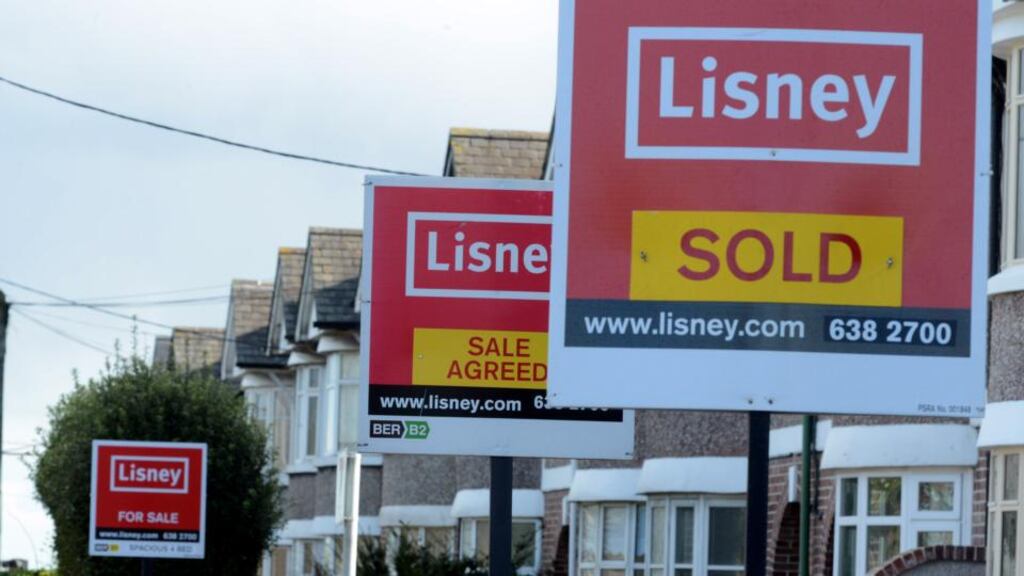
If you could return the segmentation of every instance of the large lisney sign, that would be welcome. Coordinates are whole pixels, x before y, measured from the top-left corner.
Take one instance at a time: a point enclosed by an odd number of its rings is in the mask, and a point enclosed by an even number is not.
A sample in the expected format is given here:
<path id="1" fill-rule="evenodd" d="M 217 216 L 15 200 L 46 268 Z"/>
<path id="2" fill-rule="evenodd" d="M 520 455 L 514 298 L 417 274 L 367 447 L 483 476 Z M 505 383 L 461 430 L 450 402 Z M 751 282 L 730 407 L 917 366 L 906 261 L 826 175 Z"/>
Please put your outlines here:
<path id="1" fill-rule="evenodd" d="M 202 559 L 205 554 L 206 444 L 94 440 L 92 451 L 92 473 L 89 554 L 99 556 Z"/>
<path id="2" fill-rule="evenodd" d="M 986 304 L 990 4 L 981 0 L 866 2 L 775 0 L 754 3 L 587 0 L 561 0 L 550 338 L 549 395 L 553 405 L 970 416 L 980 414 L 984 403 Z"/>
<path id="3" fill-rule="evenodd" d="M 362 355 L 360 449 L 370 452 L 551 457 L 628 458 L 633 449 L 633 413 L 619 410 L 597 409 L 554 409 L 547 404 L 548 294 L 550 275 L 551 182 L 384 177 L 367 180 L 363 268 L 360 303 Z"/>

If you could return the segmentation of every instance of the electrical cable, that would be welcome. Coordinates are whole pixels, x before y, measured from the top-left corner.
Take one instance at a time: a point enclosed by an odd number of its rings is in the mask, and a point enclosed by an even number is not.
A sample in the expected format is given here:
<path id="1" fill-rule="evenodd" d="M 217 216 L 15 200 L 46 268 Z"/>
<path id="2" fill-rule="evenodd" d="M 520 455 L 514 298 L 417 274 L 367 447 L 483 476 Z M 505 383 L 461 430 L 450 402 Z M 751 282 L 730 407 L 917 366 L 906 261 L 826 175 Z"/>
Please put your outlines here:
<path id="1" fill-rule="evenodd" d="M 107 308 L 136 308 L 201 304 L 225 302 L 230 298 L 226 295 L 168 300 L 114 302 L 90 301 L 79 301 L 75 303 L 61 302 L 9 301 L 10 306 L 62 307 L 78 307 L 97 306 Z"/>
<path id="2" fill-rule="evenodd" d="M 129 333 L 155 337 L 162 336 L 162 334 L 131 328 L 120 327 L 102 324 L 75 319 L 55 314 L 43 312 L 39 310 L 33 310 L 31 314 L 56 320 L 75 324 L 83 326 L 125 333 Z"/>
<path id="3" fill-rule="evenodd" d="M 44 322 L 21 310 L 15 309 L 14 311 L 26 319 L 36 324 L 45 329 L 80 345 L 101 353 L 108 356 L 113 356 L 113 353 L 96 345 L 81 339 Z"/>
<path id="4" fill-rule="evenodd" d="M 191 130 L 184 129 L 124 114 L 63 97 L 56 94 L 26 85 L 0 76 L 0 81 L 15 88 L 76 107 L 131 122 L 159 129 L 219 143 L 226 145 L 286 158 L 312 162 L 340 167 L 390 174 L 412 176 L 423 176 L 424 174 L 327 159 L 282 151 L 243 143 Z"/>
<path id="5" fill-rule="evenodd" d="M 171 290 L 126 294 L 80 299 L 84 302 L 89 302 L 115 300 L 144 297 L 172 295 L 186 293 L 190 293 L 214 290 L 226 290 L 230 288 L 230 285 L 222 284 L 211 285 L 196 287 Z"/>
<path id="6" fill-rule="evenodd" d="M 92 304 L 73 300 L 15 282 L 8 279 L 0 278 L 0 282 L 44 297 L 72 304 L 107 315 L 165 329 L 176 330 L 190 334 L 200 338 L 211 339 L 234 343 L 238 340 L 224 336 L 215 336 L 196 330 L 192 330 L 185 328 L 175 327 L 171 325 L 142 318 L 135 315 L 129 315 L 111 310 Z M 13 308 L 12 309 L 25 315 L 24 311 Z"/>

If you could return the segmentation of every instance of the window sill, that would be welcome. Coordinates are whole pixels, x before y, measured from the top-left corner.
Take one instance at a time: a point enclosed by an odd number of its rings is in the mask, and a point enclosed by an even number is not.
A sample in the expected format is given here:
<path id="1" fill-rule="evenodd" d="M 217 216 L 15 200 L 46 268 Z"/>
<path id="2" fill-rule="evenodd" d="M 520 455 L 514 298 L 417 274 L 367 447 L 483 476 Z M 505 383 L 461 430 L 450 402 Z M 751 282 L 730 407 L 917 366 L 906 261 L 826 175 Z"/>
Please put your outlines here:
<path id="1" fill-rule="evenodd" d="M 317 472 L 316 466 L 305 462 L 300 463 L 294 463 L 289 465 L 284 472 L 289 475 L 300 474 L 313 474 Z"/>
<path id="2" fill-rule="evenodd" d="M 997 274 L 988 280 L 987 291 L 989 297 L 1001 294 L 1024 291 L 1024 265 L 1020 264 L 1013 264 L 1008 266 Z"/>

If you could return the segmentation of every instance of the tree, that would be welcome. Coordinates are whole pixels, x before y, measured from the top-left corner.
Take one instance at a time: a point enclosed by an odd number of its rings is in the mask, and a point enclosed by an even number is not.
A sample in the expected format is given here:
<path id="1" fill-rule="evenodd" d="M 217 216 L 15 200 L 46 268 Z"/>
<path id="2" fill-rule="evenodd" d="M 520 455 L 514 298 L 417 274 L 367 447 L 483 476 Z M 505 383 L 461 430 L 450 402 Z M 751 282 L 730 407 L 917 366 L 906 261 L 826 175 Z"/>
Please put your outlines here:
<path id="1" fill-rule="evenodd" d="M 202 372 L 182 373 L 150 368 L 139 358 L 118 359 L 98 377 L 84 384 L 76 381 L 74 390 L 50 408 L 49 429 L 42 433 L 39 457 L 32 473 L 38 497 L 55 523 L 55 551 L 61 576 L 137 576 L 140 560 L 90 557 L 87 550 L 90 503 L 91 445 L 93 439 L 137 440 L 179 442 L 204 442 L 208 444 L 206 535 L 205 560 L 156 560 L 153 571 L 156 576 L 187 573 L 191 576 L 250 576 L 256 573 L 263 552 L 271 546 L 273 533 L 281 521 L 281 494 L 271 462 L 265 430 L 249 417 L 243 398 L 233 389 Z"/>

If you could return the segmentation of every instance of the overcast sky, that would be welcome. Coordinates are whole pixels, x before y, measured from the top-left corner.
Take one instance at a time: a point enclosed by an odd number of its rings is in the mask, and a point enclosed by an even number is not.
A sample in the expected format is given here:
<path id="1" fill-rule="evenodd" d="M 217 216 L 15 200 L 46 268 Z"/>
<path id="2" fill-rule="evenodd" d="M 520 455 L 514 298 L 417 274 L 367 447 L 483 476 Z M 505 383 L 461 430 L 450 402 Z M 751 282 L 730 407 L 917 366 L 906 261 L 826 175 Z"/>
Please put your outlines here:
<path id="1" fill-rule="evenodd" d="M 127 114 L 258 145 L 340 160 L 433 174 L 441 173 L 448 129 L 453 126 L 548 130 L 554 107 L 557 2 L 550 0 L 335 0 L 331 1 L 65 0 L 0 0 L 0 76 Z M 279 246 L 304 246 L 308 226 L 362 227 L 361 172 L 257 154 L 136 125 L 73 108 L 0 84 L 0 277 L 75 299 L 206 287 L 166 298 L 225 295 L 231 278 L 271 279 Z M 91 377 L 102 367 L 105 355 L 53 333 L 15 313 L 8 334 L 3 427 L 3 450 L 17 452 L 35 441 L 48 407 L 72 388 L 71 370 Z M 52 564 L 52 525 L 35 498 L 25 465 L 13 456 L 3 457 L 0 556 Z M 37 319 L 103 349 L 112 350 L 116 339 L 130 345 L 129 322 L 84 311 L 24 308 Z M 224 326 L 225 302 L 202 305 L 129 310 L 145 318 L 169 324 Z M 0 284 L 11 301 L 40 301 L 39 297 Z M 152 335 L 142 333 L 139 345 L 151 347 Z"/>

